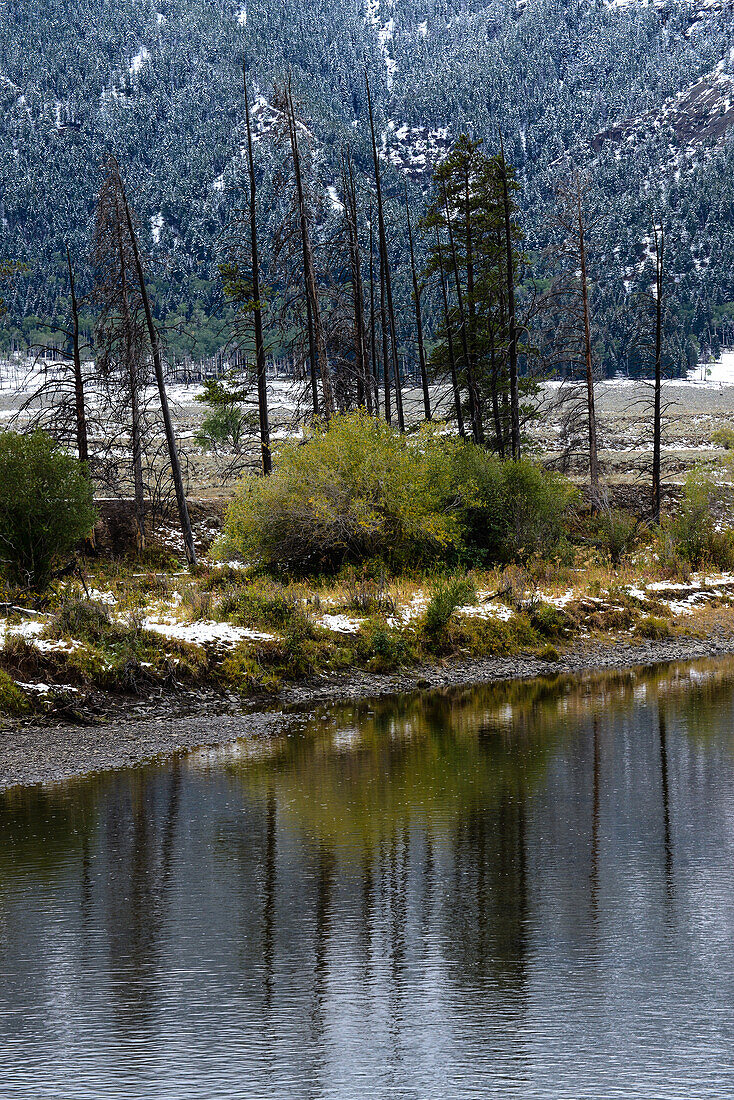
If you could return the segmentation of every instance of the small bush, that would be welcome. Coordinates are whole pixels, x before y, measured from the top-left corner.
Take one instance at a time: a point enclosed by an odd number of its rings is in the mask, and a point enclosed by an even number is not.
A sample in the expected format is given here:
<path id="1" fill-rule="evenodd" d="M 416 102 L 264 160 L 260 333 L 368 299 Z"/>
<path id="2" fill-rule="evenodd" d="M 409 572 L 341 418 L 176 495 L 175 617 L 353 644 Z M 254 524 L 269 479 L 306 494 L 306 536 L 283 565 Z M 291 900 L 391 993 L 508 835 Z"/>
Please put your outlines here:
<path id="1" fill-rule="evenodd" d="M 540 600 L 528 611 L 531 625 L 542 637 L 557 640 L 569 637 L 572 631 L 572 622 L 568 614 L 562 609 Z"/>
<path id="2" fill-rule="evenodd" d="M 64 601 L 44 629 L 44 637 L 54 639 L 71 638 L 97 645 L 110 636 L 114 631 L 107 609 L 101 604 L 88 600 L 71 598 Z"/>
<path id="3" fill-rule="evenodd" d="M 381 672 L 392 670 L 406 663 L 414 657 L 412 643 L 414 639 L 411 633 L 391 626 L 383 619 L 375 617 L 362 625 L 357 641 L 357 654 L 362 663 L 366 664 L 370 671 Z"/>
<path id="4" fill-rule="evenodd" d="M 706 471 L 699 469 L 691 472 L 685 479 L 683 492 L 677 511 L 669 525 L 675 552 L 695 569 L 707 564 L 723 569 L 734 567 L 734 541 L 729 525 L 731 518 L 731 488 Z"/>
<path id="5" fill-rule="evenodd" d="M 439 581 L 427 606 L 423 619 L 423 628 L 427 634 L 436 637 L 445 632 L 447 628 L 452 615 L 456 608 L 470 604 L 476 599 L 476 590 L 472 581 L 466 577 L 458 576 Z"/>
<path id="6" fill-rule="evenodd" d="M 289 441 L 278 451 L 276 468 L 268 478 L 247 476 L 241 481 L 226 514 L 222 549 L 270 567 L 299 573 L 338 569 L 342 564 L 377 557 L 395 564 L 432 559 L 460 541 L 457 519 L 447 503 L 455 497 L 455 471 L 449 455 L 459 441 L 441 441 L 433 429 L 426 429 L 413 444 L 383 421 L 358 413 L 333 417 L 328 425 L 319 425 L 305 444 Z"/>
<path id="7" fill-rule="evenodd" d="M 57 570 L 66 562 L 77 543 L 91 532 L 96 518 L 91 482 L 80 463 L 60 449 L 46 433 L 37 431 L 27 435 L 6 432 L 0 433 L 0 567 L 11 582 L 25 589 L 41 591 L 47 587 Z"/>
<path id="8" fill-rule="evenodd" d="M 540 652 L 539 657 L 543 660 L 556 663 L 560 658 L 558 651 L 552 644 L 546 644 Z"/>
<path id="9" fill-rule="evenodd" d="M 721 447 L 728 451 L 734 449 L 734 429 L 730 426 L 724 426 L 717 429 L 712 433 L 711 438 L 712 443 Z"/>
<path id="10" fill-rule="evenodd" d="M 30 705 L 26 695 L 6 672 L 0 669 L 0 713 L 12 716 L 19 716 L 28 712 Z"/>
<path id="11" fill-rule="evenodd" d="M 635 517 L 628 512 L 617 510 L 610 510 L 603 513 L 598 522 L 598 543 L 601 549 L 608 553 L 612 566 L 617 567 L 634 547 L 639 537 L 639 524 Z"/>
<path id="12" fill-rule="evenodd" d="M 666 619 L 654 616 L 646 616 L 639 621 L 635 628 L 635 634 L 648 639 L 658 639 L 670 636 L 673 632 L 672 624 Z"/>
<path id="13" fill-rule="evenodd" d="M 347 596 L 343 606 L 345 611 L 354 611 L 365 615 L 384 614 L 393 614 L 395 610 L 395 603 L 388 589 L 383 575 L 378 581 L 370 579 L 350 580 L 347 585 Z"/>
<path id="14" fill-rule="evenodd" d="M 226 602 L 227 617 L 238 625 L 248 627 L 262 627 L 283 628 L 307 618 L 305 610 L 299 598 L 282 585 L 265 581 L 232 590 L 228 595 Z"/>
<path id="15" fill-rule="evenodd" d="M 545 470 L 526 459 L 514 462 L 504 462 L 480 448 L 467 445 L 458 452 L 459 480 L 463 485 L 467 501 L 462 510 L 464 544 L 470 550 L 473 557 L 487 563 L 516 561 L 527 561 L 536 556 L 547 556 L 557 551 L 565 535 L 570 513 L 578 495 L 569 482 L 556 473 Z"/>

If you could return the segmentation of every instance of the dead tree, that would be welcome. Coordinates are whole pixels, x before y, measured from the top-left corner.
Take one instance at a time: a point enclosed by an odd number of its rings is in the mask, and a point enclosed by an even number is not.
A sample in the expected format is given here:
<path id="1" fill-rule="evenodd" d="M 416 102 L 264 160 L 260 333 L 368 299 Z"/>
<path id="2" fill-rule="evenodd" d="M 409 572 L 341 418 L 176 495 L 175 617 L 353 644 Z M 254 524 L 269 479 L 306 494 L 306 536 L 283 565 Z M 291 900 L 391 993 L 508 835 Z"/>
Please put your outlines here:
<path id="1" fill-rule="evenodd" d="M 174 487 L 187 562 L 191 566 L 197 565 L 197 559 L 178 451 L 167 395 L 164 377 L 162 348 L 159 334 L 153 318 L 140 251 L 129 204 L 123 183 L 118 173 L 121 194 L 145 318 L 160 402 L 172 479 Z"/>
<path id="2" fill-rule="evenodd" d="M 465 308 L 459 272 L 457 251 L 454 238 L 452 220 L 446 190 L 444 186 L 443 194 L 446 222 L 449 239 L 450 254 L 456 290 L 462 345 L 466 374 L 467 387 L 469 398 L 469 409 L 472 426 L 472 432 L 474 443 L 483 444 L 484 437 L 478 393 L 470 359 Z"/>
<path id="3" fill-rule="evenodd" d="M 342 157 L 342 168 L 345 218 L 349 245 L 353 310 L 354 318 L 354 348 L 356 364 L 358 403 L 365 404 L 368 412 L 372 415 L 373 397 L 373 389 L 366 349 L 362 279 L 356 190 L 351 159 Z"/>
<path id="4" fill-rule="evenodd" d="M 507 165 L 505 160 L 502 136 L 500 131 L 500 177 L 502 188 L 502 196 L 506 260 L 505 269 L 507 293 L 509 336 L 509 371 L 511 427 L 511 451 L 513 459 L 520 460 L 521 454 L 518 372 L 518 333 L 516 319 L 515 294 L 515 270 L 511 211 Z"/>
<path id="5" fill-rule="evenodd" d="M 594 377 L 593 349 L 589 297 L 588 251 L 588 215 L 583 201 L 588 187 L 576 169 L 567 183 L 557 188 L 557 204 L 554 223 L 563 233 L 565 239 L 556 251 L 556 260 L 566 264 L 566 269 L 557 278 L 550 295 L 556 309 L 565 314 L 570 323 L 572 341 L 580 343 L 580 354 L 573 353 L 567 358 L 570 363 L 580 359 L 584 375 L 586 432 L 588 455 L 591 507 L 595 512 L 601 503 L 600 493 Z"/>
<path id="6" fill-rule="evenodd" d="M 368 240 L 369 256 L 370 304 L 370 352 L 372 372 L 372 381 L 374 388 L 374 409 L 376 417 L 380 417 L 379 396 L 379 380 L 377 360 L 375 302 L 374 285 L 374 253 L 372 208 L 370 204 L 369 221 L 369 236 Z"/>
<path id="7" fill-rule="evenodd" d="M 653 226 L 655 254 L 655 364 L 653 420 L 652 509 L 654 523 L 659 523 L 661 508 L 661 400 L 663 313 L 664 308 L 663 297 L 664 271 L 664 228 Z"/>
<path id="8" fill-rule="evenodd" d="M 414 302 L 415 306 L 417 341 L 419 360 L 419 365 L 424 404 L 424 413 L 426 421 L 432 421 L 431 412 L 430 397 L 423 334 L 421 302 L 421 291 L 417 275 L 407 187 L 407 181 L 405 187 L 405 203 L 409 245 Z"/>
<path id="9" fill-rule="evenodd" d="M 381 176 L 375 133 L 370 87 L 367 73 L 365 73 L 366 88 L 374 168 L 378 216 L 378 235 L 381 275 L 381 283 L 384 287 L 387 309 L 389 315 L 392 353 L 392 372 L 395 389 L 395 402 L 399 431 L 405 430 L 401 383 L 398 356 L 394 306 L 385 226 Z"/>
<path id="10" fill-rule="evenodd" d="M 145 493 L 143 473 L 143 417 L 141 407 L 141 395 L 144 384 L 145 346 L 144 324 L 140 316 L 140 297 L 135 291 L 135 264 L 130 236 L 127 228 L 118 163 L 113 158 L 107 163 L 105 178 L 99 193 L 95 213 L 92 261 L 96 274 L 94 294 L 99 308 L 96 336 L 98 352 L 97 362 L 104 378 L 111 382 L 128 407 L 137 550 L 144 551 L 146 543 L 145 520 Z M 118 390 L 114 382 L 118 377 L 120 385 Z"/>
<path id="11" fill-rule="evenodd" d="M 76 436 L 78 457 L 81 462 L 88 463 L 89 456 L 84 389 L 84 383 L 81 360 L 80 327 L 74 275 L 68 246 L 66 247 L 72 312 L 72 352 L 75 406 Z"/>
<path id="12" fill-rule="evenodd" d="M 266 360 L 263 333 L 257 228 L 256 187 L 251 124 L 248 99 L 246 67 L 243 59 L 243 82 L 247 140 L 249 188 L 250 241 L 256 370 L 261 455 L 263 474 L 268 475 L 272 468 L 266 371 Z"/>
<path id="13" fill-rule="evenodd" d="M 461 437 L 465 438 L 465 429 L 462 410 L 460 390 L 455 357 L 448 295 L 446 285 L 446 279 L 443 261 L 443 254 L 438 223 L 436 222 L 435 226 L 437 265 L 441 286 L 447 341 L 447 346 L 454 404 L 458 430 Z"/>
<path id="14" fill-rule="evenodd" d="M 312 391 L 315 416 L 321 411 L 327 421 L 334 412 L 334 402 L 320 312 L 318 288 L 315 271 L 302 174 L 298 137 L 298 125 L 289 81 L 285 91 L 285 104 L 295 179 L 302 245 L 303 270 L 305 286 Z M 319 405 L 316 381 L 318 376 L 321 383 L 321 410 Z"/>

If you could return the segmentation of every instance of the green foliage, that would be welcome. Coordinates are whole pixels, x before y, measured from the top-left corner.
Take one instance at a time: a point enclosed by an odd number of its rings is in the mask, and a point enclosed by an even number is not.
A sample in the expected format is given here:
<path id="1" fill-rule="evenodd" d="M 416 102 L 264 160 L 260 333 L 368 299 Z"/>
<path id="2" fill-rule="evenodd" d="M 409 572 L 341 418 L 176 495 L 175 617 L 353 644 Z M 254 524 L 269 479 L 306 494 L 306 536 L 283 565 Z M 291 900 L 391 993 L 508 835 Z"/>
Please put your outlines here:
<path id="1" fill-rule="evenodd" d="M 711 439 L 712 443 L 721 447 L 728 451 L 734 449 L 734 429 L 730 426 L 724 426 L 712 432 Z"/>
<path id="2" fill-rule="evenodd" d="M 452 615 L 456 608 L 470 604 L 476 599 L 476 590 L 474 584 L 467 576 L 455 576 L 445 579 L 441 579 L 435 588 L 426 609 L 423 621 L 424 630 L 430 635 L 434 637 L 445 632 Z"/>
<path id="3" fill-rule="evenodd" d="M 235 453 L 239 451 L 248 427 L 248 421 L 242 410 L 235 406 L 228 406 L 215 408 L 204 416 L 200 427 L 195 434 L 195 440 L 198 446 L 205 450 L 217 450 L 223 448 L 229 449 Z"/>
<path id="4" fill-rule="evenodd" d="M 636 624 L 634 633 L 640 636 L 649 639 L 658 639 L 670 636 L 673 632 L 672 624 L 665 618 L 650 615 L 643 618 Z"/>
<path id="5" fill-rule="evenodd" d="M 86 472 L 78 462 L 59 448 L 47 434 L 39 431 L 27 435 L 5 432 L 0 434 L 0 567 L 11 582 L 27 589 L 44 590 L 58 569 L 67 560 L 77 543 L 91 532 L 96 518 L 92 486 Z"/>
<path id="6" fill-rule="evenodd" d="M 27 696 L 4 670 L 0 669 L 0 714 L 19 716 L 26 713 L 29 709 L 29 701 Z"/>
<path id="7" fill-rule="evenodd" d="M 530 624 L 542 637 L 554 640 L 560 640 L 569 637 L 572 632 L 573 624 L 568 614 L 562 609 L 540 600 L 529 611 Z"/>
<path id="8" fill-rule="evenodd" d="M 687 475 L 677 510 L 669 526 L 676 554 L 696 569 L 707 563 L 725 570 L 734 566 L 734 541 L 730 527 L 731 513 L 731 488 L 718 477 L 700 467 Z"/>
<path id="9" fill-rule="evenodd" d="M 527 560 L 534 556 L 549 556 L 558 550 L 567 530 L 569 518 L 577 499 L 577 492 L 564 478 L 553 472 L 545 470 L 526 459 L 515 462 L 505 462 L 479 448 L 467 446 L 460 451 L 458 477 L 464 485 L 467 502 L 463 509 L 464 542 L 474 559 L 487 563 Z"/>
<path id="10" fill-rule="evenodd" d="M 411 443 L 382 421 L 358 413 L 333 417 L 328 425 L 318 425 L 305 444 L 289 441 L 279 450 L 274 474 L 266 478 L 246 476 L 240 483 L 225 517 L 223 550 L 277 568 L 298 572 L 338 569 L 344 562 L 376 557 L 397 566 L 442 557 L 459 545 L 461 533 L 457 515 L 450 507 L 458 492 L 452 455 L 460 445 L 457 441 L 442 441 L 432 429 L 425 427 Z"/>
<path id="11" fill-rule="evenodd" d="M 206 405 L 208 410 L 195 437 L 196 444 L 203 449 L 217 452 L 223 449 L 239 455 L 247 441 L 248 434 L 254 430 L 255 424 L 253 414 L 248 414 L 242 407 L 249 397 L 240 380 L 234 377 L 220 379 L 210 379 L 206 381 L 203 392 L 196 397 L 196 401 Z"/>
<path id="12" fill-rule="evenodd" d="M 275 470 L 269 478 L 245 476 L 226 514 L 222 551 L 275 568 L 301 573 L 337 569 L 345 563 L 377 559 L 397 569 L 439 560 L 456 562 L 462 555 L 490 563 L 550 553 L 558 548 L 576 495 L 566 480 L 527 461 L 505 463 L 483 449 L 440 434 L 436 425 L 426 426 L 408 440 L 383 422 L 359 413 L 334 417 L 328 425 L 319 425 L 305 444 L 289 442 L 279 452 Z"/>
<path id="13" fill-rule="evenodd" d="M 597 527 L 597 541 L 599 546 L 609 554 L 611 564 L 616 567 L 633 548 L 639 536 L 639 524 L 633 515 L 627 512 L 611 509 L 602 513 L 598 520 Z"/>

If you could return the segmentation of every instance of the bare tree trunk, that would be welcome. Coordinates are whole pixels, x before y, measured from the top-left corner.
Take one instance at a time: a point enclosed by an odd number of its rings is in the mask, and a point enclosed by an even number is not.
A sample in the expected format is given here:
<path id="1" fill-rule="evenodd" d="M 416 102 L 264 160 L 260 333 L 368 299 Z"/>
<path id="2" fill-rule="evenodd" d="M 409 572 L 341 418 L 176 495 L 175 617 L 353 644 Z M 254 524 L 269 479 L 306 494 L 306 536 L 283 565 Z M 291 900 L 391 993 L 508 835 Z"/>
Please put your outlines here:
<path id="1" fill-rule="evenodd" d="M 576 183 L 577 215 L 583 316 L 588 419 L 589 465 L 592 511 L 598 507 L 599 481 L 597 443 L 597 428 L 595 410 L 595 402 L 592 351 L 588 297 L 586 254 L 584 228 L 581 200 L 581 183 L 578 177 Z"/>
<path id="2" fill-rule="evenodd" d="M 420 292 L 416 269 L 410 213 L 406 182 L 405 187 L 405 201 L 410 254 L 411 268 L 416 318 L 417 337 L 420 371 L 423 394 L 425 420 L 432 421 L 426 361 L 424 344 Z"/>
<path id="3" fill-rule="evenodd" d="M 656 294 L 655 355 L 654 414 L 653 437 L 652 504 L 653 521 L 659 524 L 661 507 L 661 411 L 662 347 L 663 297 L 664 257 L 664 231 L 662 225 L 658 233 L 658 227 L 654 227 L 654 235 L 656 266 Z"/>
<path id="4" fill-rule="evenodd" d="M 384 260 L 381 250 L 379 255 L 380 263 L 380 320 L 382 347 L 384 405 L 386 423 L 390 424 L 392 420 L 390 382 L 390 368 L 387 315 L 386 310 L 385 275 Z"/>
<path id="5" fill-rule="evenodd" d="M 355 350 L 358 396 L 359 405 L 366 404 L 368 412 L 372 414 L 372 393 L 366 353 L 363 308 L 363 298 L 357 217 L 356 192 L 351 162 L 347 165 L 343 159 L 343 184 L 345 203 L 345 210 L 350 250 L 350 264 L 351 268 L 355 339 Z"/>
<path id="6" fill-rule="evenodd" d="M 511 451 L 514 460 L 520 460 L 521 454 L 518 372 L 518 341 L 515 304 L 515 283 L 514 256 L 512 242 L 512 228 L 507 170 L 501 133 L 500 132 L 501 167 L 506 255 L 506 280 L 508 300 L 509 338 L 509 369 L 511 424 Z"/>
<path id="7" fill-rule="evenodd" d="M 393 379 L 395 387 L 395 399 L 399 430 L 403 432 L 405 428 L 403 409 L 402 394 L 397 345 L 397 337 L 387 245 L 382 194 L 381 175 L 377 151 L 370 88 L 367 74 L 365 74 L 373 156 L 378 210 L 378 227 L 382 277 L 384 282 L 392 341 L 392 353 Z"/>
<path id="8" fill-rule="evenodd" d="M 469 332 L 470 376 L 472 380 L 482 443 L 484 443 L 484 429 L 482 419 L 481 404 L 478 386 L 476 380 L 476 343 L 476 316 L 473 257 L 473 240 L 471 216 L 469 171 L 467 166 L 464 173 L 465 191 L 465 224 L 466 246 L 466 266 Z"/>
<path id="9" fill-rule="evenodd" d="M 136 540 L 138 552 L 143 552 L 146 546 L 145 529 L 145 510 L 144 487 L 142 467 L 142 448 L 139 401 L 139 382 L 132 341 L 132 319 L 130 314 L 127 267 L 122 238 L 122 219 L 119 207 L 119 191 L 115 192 L 117 246 L 120 266 L 120 279 L 123 328 L 125 336 L 125 360 L 127 366 L 131 405 L 131 442 L 133 473 L 134 505 L 137 531 Z"/>
<path id="10" fill-rule="evenodd" d="M 262 308 L 260 298 L 259 256 L 258 249 L 256 210 L 256 184 L 245 63 L 243 59 L 243 82 L 248 148 L 250 227 L 252 282 L 257 387 L 262 468 L 265 475 L 270 474 L 272 467 L 267 390 L 266 363 L 262 321 Z"/>
<path id="11" fill-rule="evenodd" d="M 436 224 L 436 234 L 437 254 L 444 309 L 450 370 L 458 430 L 461 437 L 465 439 L 465 429 L 461 404 L 461 399 L 453 344 L 448 297 L 443 263 L 442 250 L 438 226 Z"/>
<path id="12" fill-rule="evenodd" d="M 78 456 L 81 462 L 88 463 L 88 441 L 84 395 L 84 386 L 81 363 L 79 315 L 75 289 L 75 282 L 68 246 L 67 255 L 72 311 L 73 360 L 76 431 Z"/>
<path id="13" fill-rule="evenodd" d="M 379 379 L 377 361 L 376 332 L 375 298 L 374 291 L 374 257 L 372 215 L 372 209 L 370 205 L 369 230 L 369 268 L 370 290 L 370 346 L 372 377 L 372 384 L 374 388 L 374 409 L 376 417 L 380 416 L 379 397 Z"/>
<path id="14" fill-rule="evenodd" d="M 469 397 L 469 408 L 472 425 L 472 432 L 474 443 L 481 445 L 484 441 L 484 436 L 476 384 L 469 356 L 469 351 L 466 322 L 457 257 L 447 193 L 444 187 L 443 194 L 450 248 L 459 312 L 462 343 L 467 379 L 467 385 Z"/>
<path id="15" fill-rule="evenodd" d="M 154 323 L 136 235 L 124 186 L 120 180 L 120 185 L 128 228 L 144 310 L 159 393 L 171 468 L 187 562 L 192 566 L 197 565 L 197 559 L 178 453 L 167 396 L 164 378 L 160 340 L 157 329 Z"/>
<path id="16" fill-rule="evenodd" d="M 492 409 L 497 449 L 499 457 L 505 459 L 504 437 L 499 404 L 498 387 L 498 370 L 493 328 L 490 320 L 490 378 Z"/>
<path id="17" fill-rule="evenodd" d="M 334 401 L 320 316 L 318 293 L 304 194 L 297 134 L 297 127 L 290 85 L 286 92 L 286 104 L 299 210 L 307 307 L 307 317 L 313 401 L 315 416 L 319 411 L 316 379 L 320 376 L 324 417 L 328 420 L 334 411 Z"/>

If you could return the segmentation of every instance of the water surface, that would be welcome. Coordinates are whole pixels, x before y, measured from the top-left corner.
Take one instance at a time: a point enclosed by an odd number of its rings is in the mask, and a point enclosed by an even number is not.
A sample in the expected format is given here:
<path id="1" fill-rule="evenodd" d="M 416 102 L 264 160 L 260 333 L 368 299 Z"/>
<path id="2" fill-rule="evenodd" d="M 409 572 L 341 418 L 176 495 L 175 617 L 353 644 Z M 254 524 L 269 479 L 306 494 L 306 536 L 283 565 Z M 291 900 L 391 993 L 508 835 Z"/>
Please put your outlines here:
<path id="1" fill-rule="evenodd" d="M 734 1095 L 734 663 L 722 663 L 596 678 L 493 686 L 320 711 L 308 724 L 284 725 L 283 737 L 51 788 L 20 788 L 0 797 L 0 1098 L 84 1100 L 219 1100 L 549 1098 L 556 1100 L 725 1098 Z"/>

